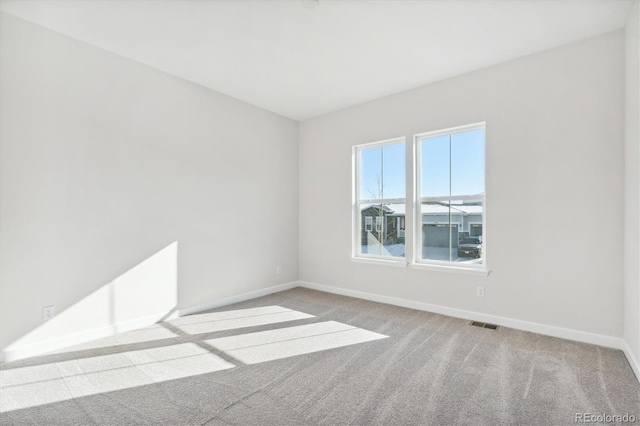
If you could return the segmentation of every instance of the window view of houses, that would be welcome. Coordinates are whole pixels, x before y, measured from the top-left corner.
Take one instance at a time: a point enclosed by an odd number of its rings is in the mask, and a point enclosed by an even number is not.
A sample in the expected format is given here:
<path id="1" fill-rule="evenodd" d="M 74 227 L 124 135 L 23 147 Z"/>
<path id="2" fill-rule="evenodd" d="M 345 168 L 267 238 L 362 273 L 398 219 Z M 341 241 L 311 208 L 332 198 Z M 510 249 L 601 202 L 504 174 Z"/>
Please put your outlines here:
<path id="1" fill-rule="evenodd" d="M 361 226 L 362 232 L 361 238 L 362 246 L 362 254 L 392 257 L 405 257 L 405 204 L 392 204 L 388 205 L 380 204 L 362 206 L 361 216 L 362 222 Z"/>
<path id="2" fill-rule="evenodd" d="M 483 209 L 481 200 L 445 203 L 435 202 L 422 204 L 422 249 L 421 258 L 427 260 L 458 262 L 477 264 L 482 263 Z M 405 204 L 376 204 L 362 206 L 361 215 L 361 230 L 362 254 L 390 257 L 405 257 Z"/>

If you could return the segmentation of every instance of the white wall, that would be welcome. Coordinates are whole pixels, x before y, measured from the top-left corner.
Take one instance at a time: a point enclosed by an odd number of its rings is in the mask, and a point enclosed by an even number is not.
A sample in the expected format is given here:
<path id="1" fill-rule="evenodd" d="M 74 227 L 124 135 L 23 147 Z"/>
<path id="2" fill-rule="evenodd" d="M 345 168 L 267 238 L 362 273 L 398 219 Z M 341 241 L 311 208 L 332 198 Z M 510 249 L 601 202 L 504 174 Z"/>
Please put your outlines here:
<path id="1" fill-rule="evenodd" d="M 619 31 L 503 64 L 302 122 L 300 128 L 300 281 L 385 296 L 619 338 L 623 332 L 623 273 L 624 31 Z M 351 146 L 405 135 L 409 142 L 414 133 L 486 121 L 487 151 L 487 254 L 491 274 L 487 277 L 355 263 L 351 261 Z M 486 298 L 476 297 L 476 286 L 485 286 Z"/>
<path id="2" fill-rule="evenodd" d="M 629 17 L 625 31 L 626 51 L 626 84 L 625 91 L 626 97 L 625 116 L 625 231 L 624 248 L 625 252 L 624 309 L 625 314 L 624 323 L 624 337 L 636 367 L 636 374 L 640 374 L 640 249 L 639 245 L 640 237 L 640 112 L 639 104 L 640 100 L 640 40 L 640 3 L 636 1 Z"/>
<path id="3" fill-rule="evenodd" d="M 132 296 L 141 314 L 162 314 L 169 306 L 188 307 L 297 279 L 298 227 L 298 123 L 104 51 L 3 13 L 0 19 L 0 148 L 1 152 L 0 225 L 0 346 L 3 350 L 18 342 L 35 345 L 43 339 L 64 338 L 92 327 L 108 326 L 117 312 L 130 311 Z M 111 318 L 93 309 L 80 309 L 77 305 L 93 306 L 104 287 L 132 290 L 131 297 L 120 298 L 121 306 L 112 307 Z M 164 270 L 169 277 L 177 265 L 176 294 L 168 294 L 171 280 L 156 280 L 153 274 L 125 273 L 140 264 Z M 61 326 L 42 325 L 42 307 L 54 304 Z M 145 276 L 145 286 L 136 289 L 122 284 L 124 277 Z M 57 331 L 43 334 L 36 331 L 51 327 Z M 80 312 L 72 319 L 63 312 Z M 276 265 L 282 266 L 282 275 L 276 275 Z"/>

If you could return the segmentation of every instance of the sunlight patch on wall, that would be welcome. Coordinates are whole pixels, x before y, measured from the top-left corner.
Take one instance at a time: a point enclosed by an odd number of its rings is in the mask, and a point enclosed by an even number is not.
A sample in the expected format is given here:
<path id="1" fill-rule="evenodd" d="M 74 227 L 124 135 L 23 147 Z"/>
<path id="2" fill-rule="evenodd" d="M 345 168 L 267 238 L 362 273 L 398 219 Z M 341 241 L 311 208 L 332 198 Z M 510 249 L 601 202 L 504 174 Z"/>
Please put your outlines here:
<path id="1" fill-rule="evenodd" d="M 58 349 L 81 342 L 112 335 L 119 332 L 135 329 L 153 324 L 162 319 L 175 309 L 177 304 L 177 259 L 178 245 L 176 241 L 153 255 L 58 314 L 51 320 L 43 324 L 9 345 L 4 351 L 6 361 L 27 357 Z"/>

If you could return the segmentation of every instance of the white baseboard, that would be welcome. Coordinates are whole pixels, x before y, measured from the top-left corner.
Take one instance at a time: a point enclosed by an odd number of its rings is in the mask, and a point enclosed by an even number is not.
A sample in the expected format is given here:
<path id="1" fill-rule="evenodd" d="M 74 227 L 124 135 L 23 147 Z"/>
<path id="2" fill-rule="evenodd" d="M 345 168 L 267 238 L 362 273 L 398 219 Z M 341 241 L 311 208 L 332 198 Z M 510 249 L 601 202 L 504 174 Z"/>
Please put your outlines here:
<path id="1" fill-rule="evenodd" d="M 542 324 L 521 320 L 464 310 L 432 304 L 370 293 L 358 291 L 309 282 L 299 281 L 301 287 L 382 303 L 441 314 L 458 318 L 496 324 L 502 326 L 541 334 L 550 336 L 622 350 L 624 341 L 620 338 Z"/>
<path id="2" fill-rule="evenodd" d="M 293 288 L 298 286 L 298 282 L 294 281 L 246 293 L 217 300 L 209 303 L 176 310 L 168 313 L 161 313 L 121 323 L 73 334 L 63 336 L 18 347 L 9 347 L 0 353 L 0 363 L 8 362 L 16 360 L 40 355 L 98 339 L 111 336 L 115 334 L 145 327 L 161 321 L 208 310 L 259 297 Z"/>
<path id="3" fill-rule="evenodd" d="M 633 354 L 631 350 L 626 341 L 623 340 L 623 345 L 622 349 L 634 372 L 639 382 L 640 380 L 640 365 L 639 361 Z"/>
<path id="4" fill-rule="evenodd" d="M 237 295 L 198 305 L 186 308 L 178 309 L 179 316 L 189 315 L 217 308 L 268 295 L 297 287 L 300 284 L 296 281 L 286 283 Z"/>

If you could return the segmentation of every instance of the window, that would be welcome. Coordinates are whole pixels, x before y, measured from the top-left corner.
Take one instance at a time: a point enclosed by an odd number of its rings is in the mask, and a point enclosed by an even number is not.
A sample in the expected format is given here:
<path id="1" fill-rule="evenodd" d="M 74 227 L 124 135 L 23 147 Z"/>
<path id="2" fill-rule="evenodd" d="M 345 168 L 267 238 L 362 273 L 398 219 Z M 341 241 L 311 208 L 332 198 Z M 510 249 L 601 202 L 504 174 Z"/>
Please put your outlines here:
<path id="1" fill-rule="evenodd" d="M 370 216 L 366 216 L 368 217 L 365 217 L 365 231 L 372 231 L 372 219 L 374 219 Z"/>
<path id="2" fill-rule="evenodd" d="M 375 258 L 397 260 L 405 257 L 405 249 L 404 228 L 401 236 L 398 227 L 397 213 L 404 215 L 406 200 L 406 155 L 404 138 L 354 147 L 354 233 L 353 256 L 358 257 L 370 257 Z"/>
<path id="3" fill-rule="evenodd" d="M 416 240 L 414 256 L 417 263 L 445 264 L 483 268 L 484 258 L 484 212 L 485 190 L 484 170 L 485 164 L 484 154 L 485 150 L 484 124 L 427 133 L 415 136 L 416 170 L 416 189 L 417 199 L 415 203 Z"/>
<path id="4" fill-rule="evenodd" d="M 412 152 L 406 153 L 404 139 L 397 139 L 358 146 L 354 147 L 353 257 L 392 260 L 405 267 L 407 259 L 416 265 L 452 266 L 480 270 L 486 273 L 485 198 L 485 127 L 483 123 L 415 135 Z M 407 184 L 416 196 L 408 201 L 413 207 L 413 220 L 406 221 Z M 415 164 L 413 172 L 407 175 L 406 162 Z M 410 246 L 404 245 L 408 236 Z"/>

